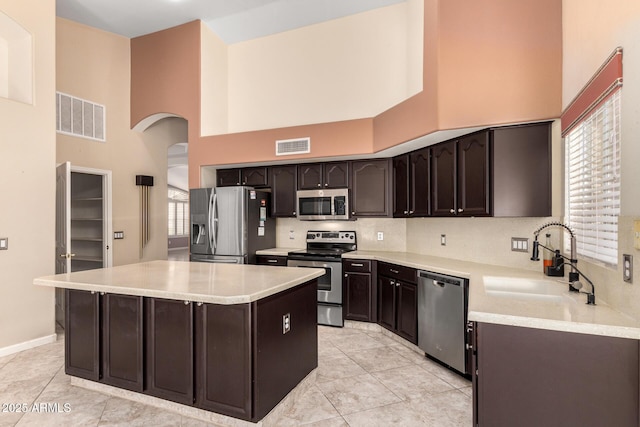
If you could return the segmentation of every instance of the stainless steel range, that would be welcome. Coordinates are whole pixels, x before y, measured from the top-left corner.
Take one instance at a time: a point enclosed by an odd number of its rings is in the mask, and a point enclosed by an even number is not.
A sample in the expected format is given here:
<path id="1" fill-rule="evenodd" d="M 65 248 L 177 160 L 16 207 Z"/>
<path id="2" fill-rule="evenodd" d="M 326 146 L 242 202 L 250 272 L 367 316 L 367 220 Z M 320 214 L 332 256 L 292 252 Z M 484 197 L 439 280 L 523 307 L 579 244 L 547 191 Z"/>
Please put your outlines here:
<path id="1" fill-rule="evenodd" d="M 341 255 L 346 252 L 357 250 L 356 231 L 308 231 L 306 240 L 307 250 L 288 252 L 288 266 L 315 268 L 325 268 L 325 275 L 318 278 L 318 324 L 343 327 L 344 326 L 342 308 L 343 297 L 342 288 L 342 264 Z"/>

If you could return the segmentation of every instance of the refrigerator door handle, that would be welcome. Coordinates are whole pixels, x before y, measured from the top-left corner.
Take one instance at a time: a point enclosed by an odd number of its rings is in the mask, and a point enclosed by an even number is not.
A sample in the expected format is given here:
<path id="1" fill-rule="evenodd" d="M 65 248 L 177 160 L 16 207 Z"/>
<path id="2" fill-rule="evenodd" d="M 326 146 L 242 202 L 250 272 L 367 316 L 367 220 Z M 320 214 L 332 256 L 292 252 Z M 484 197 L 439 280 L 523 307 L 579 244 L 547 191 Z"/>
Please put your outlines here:
<path id="1" fill-rule="evenodd" d="M 217 239 L 217 195 L 214 187 L 212 190 L 209 202 L 209 208 L 208 212 L 209 220 L 209 241 L 212 252 L 214 254 L 216 253 Z"/>

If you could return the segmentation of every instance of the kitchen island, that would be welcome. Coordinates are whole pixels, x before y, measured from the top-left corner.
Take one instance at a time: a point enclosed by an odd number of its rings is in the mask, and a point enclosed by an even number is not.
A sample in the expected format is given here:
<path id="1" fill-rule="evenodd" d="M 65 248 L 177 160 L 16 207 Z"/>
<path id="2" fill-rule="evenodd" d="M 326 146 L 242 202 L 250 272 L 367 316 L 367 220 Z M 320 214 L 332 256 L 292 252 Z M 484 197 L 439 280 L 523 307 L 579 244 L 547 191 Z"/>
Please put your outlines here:
<path id="1" fill-rule="evenodd" d="M 92 388 L 94 384 L 127 390 L 130 395 L 148 396 L 168 401 L 169 407 L 184 412 L 194 409 L 223 415 L 206 419 L 211 422 L 236 424 L 230 417 L 256 423 L 261 420 L 317 367 L 316 280 L 324 271 L 319 269 L 180 262 L 176 261 L 154 261 L 143 263 L 36 278 L 34 285 L 65 288 L 65 372 L 79 379 L 74 383 Z"/>

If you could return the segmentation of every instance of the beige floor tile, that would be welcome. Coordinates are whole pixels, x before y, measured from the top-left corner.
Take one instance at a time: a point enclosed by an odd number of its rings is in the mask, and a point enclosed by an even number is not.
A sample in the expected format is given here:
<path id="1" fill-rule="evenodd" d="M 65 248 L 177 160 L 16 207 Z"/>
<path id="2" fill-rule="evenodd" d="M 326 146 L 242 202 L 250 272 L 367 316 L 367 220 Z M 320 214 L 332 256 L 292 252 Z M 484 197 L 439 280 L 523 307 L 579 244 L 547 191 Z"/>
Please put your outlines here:
<path id="1" fill-rule="evenodd" d="M 401 344 L 397 343 L 387 346 L 393 351 L 412 361 L 414 363 L 419 365 L 423 364 L 430 363 L 430 362 L 423 353 L 419 353 Z"/>
<path id="2" fill-rule="evenodd" d="M 294 406 L 285 412 L 284 416 L 288 419 L 294 421 L 295 425 L 302 425 L 337 417 L 340 415 L 330 402 L 316 386 L 312 386 L 301 398 L 296 401 Z"/>
<path id="3" fill-rule="evenodd" d="M 394 352 L 386 347 L 378 347 L 349 353 L 349 357 L 365 370 L 369 373 L 386 370 L 414 364 L 412 362 L 401 355 Z"/>
<path id="4" fill-rule="evenodd" d="M 445 427 L 459 427 L 472 425 L 472 403 L 470 398 L 457 390 L 455 390 L 430 396 L 426 399 L 408 402 L 415 410 L 419 411 L 424 421 L 424 426 Z"/>
<path id="5" fill-rule="evenodd" d="M 386 405 L 392 403 L 400 401 L 400 399 L 377 380 L 369 374 L 368 374 L 317 384 L 318 387 L 338 411 L 342 415 Z"/>
<path id="6" fill-rule="evenodd" d="M 346 356 L 340 356 L 329 358 L 319 359 L 317 373 L 316 382 L 319 383 L 361 375 L 367 373 L 358 364 L 345 355 Z"/>
<path id="7" fill-rule="evenodd" d="M 325 343 L 319 344 L 318 349 L 318 359 L 324 359 L 338 357 L 344 357 L 346 353 L 344 353 L 328 341 Z"/>
<path id="8" fill-rule="evenodd" d="M 353 352 L 357 352 L 363 350 L 382 347 L 386 346 L 382 342 L 364 333 L 360 333 L 356 334 L 343 336 L 338 336 L 332 339 L 331 343 L 336 347 L 348 355 Z"/>
<path id="9" fill-rule="evenodd" d="M 125 425 L 138 427 L 149 426 L 160 427 L 162 426 L 173 427 L 181 425 L 182 416 L 178 414 L 150 406 L 135 402 L 113 397 L 108 400 L 98 426 L 120 426 Z"/>
<path id="10" fill-rule="evenodd" d="M 434 375 L 446 382 L 450 384 L 455 388 L 460 388 L 467 387 L 471 386 L 471 381 L 459 374 L 429 359 L 428 358 L 426 362 L 419 365 L 421 368 Z"/>
<path id="11" fill-rule="evenodd" d="M 16 354 L 15 353 L 13 354 L 1 357 L 0 358 L 0 369 L 8 363 L 15 358 Z"/>
<path id="12" fill-rule="evenodd" d="M 417 365 L 411 365 L 379 372 L 372 373 L 373 376 L 403 400 L 412 400 L 425 398 L 431 395 L 454 389 L 451 385 L 442 380 L 436 376 L 422 370 Z M 422 374 L 423 371 L 427 374 Z"/>
<path id="13" fill-rule="evenodd" d="M 386 346 L 392 345 L 396 345 L 398 344 L 394 339 L 390 338 L 379 332 L 371 332 L 367 331 L 366 334 L 380 342 Z"/>
<path id="14" fill-rule="evenodd" d="M 312 423 L 304 425 L 306 426 L 304 427 L 349 427 L 349 426 L 345 420 L 341 417 L 335 417 L 337 418 L 333 418 Z"/>
<path id="15" fill-rule="evenodd" d="M 425 421 L 420 412 L 406 402 L 400 402 L 350 414 L 345 415 L 344 417 L 350 427 L 378 427 L 401 426 L 406 427 L 421 426 L 425 425 Z"/>

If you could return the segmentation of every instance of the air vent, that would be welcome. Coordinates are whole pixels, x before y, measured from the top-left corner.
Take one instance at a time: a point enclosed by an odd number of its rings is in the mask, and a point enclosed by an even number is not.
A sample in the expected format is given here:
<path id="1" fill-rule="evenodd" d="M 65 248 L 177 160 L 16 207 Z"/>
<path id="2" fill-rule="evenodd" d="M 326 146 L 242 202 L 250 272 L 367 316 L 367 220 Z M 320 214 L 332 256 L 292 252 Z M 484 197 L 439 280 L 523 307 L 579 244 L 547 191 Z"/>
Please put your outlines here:
<path id="1" fill-rule="evenodd" d="M 276 156 L 310 153 L 310 137 L 305 138 L 300 138 L 285 140 L 276 140 Z"/>
<path id="2" fill-rule="evenodd" d="M 56 131 L 60 133 L 90 139 L 105 142 L 105 107 L 101 105 L 62 93 L 56 92 L 56 108 L 57 112 L 56 121 Z"/>

